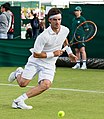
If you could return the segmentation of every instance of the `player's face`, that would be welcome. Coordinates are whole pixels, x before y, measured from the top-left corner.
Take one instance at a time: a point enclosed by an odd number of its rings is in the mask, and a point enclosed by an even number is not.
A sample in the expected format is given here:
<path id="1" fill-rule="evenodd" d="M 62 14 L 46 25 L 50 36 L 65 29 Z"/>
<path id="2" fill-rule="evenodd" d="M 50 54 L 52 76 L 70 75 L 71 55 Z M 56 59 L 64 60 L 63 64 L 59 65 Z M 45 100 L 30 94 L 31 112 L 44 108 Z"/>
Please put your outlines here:
<path id="1" fill-rule="evenodd" d="M 1 12 L 3 12 L 3 7 L 1 7 Z"/>
<path id="2" fill-rule="evenodd" d="M 49 19 L 50 24 L 51 22 L 51 27 L 55 29 L 59 29 L 60 27 L 61 22 L 61 18 L 62 17 L 59 16 Z"/>
<path id="3" fill-rule="evenodd" d="M 1 12 L 4 12 L 5 10 L 5 8 L 3 7 L 1 7 Z"/>
<path id="4" fill-rule="evenodd" d="M 80 16 L 81 15 L 81 11 L 79 9 L 78 11 L 74 11 L 75 16 Z"/>

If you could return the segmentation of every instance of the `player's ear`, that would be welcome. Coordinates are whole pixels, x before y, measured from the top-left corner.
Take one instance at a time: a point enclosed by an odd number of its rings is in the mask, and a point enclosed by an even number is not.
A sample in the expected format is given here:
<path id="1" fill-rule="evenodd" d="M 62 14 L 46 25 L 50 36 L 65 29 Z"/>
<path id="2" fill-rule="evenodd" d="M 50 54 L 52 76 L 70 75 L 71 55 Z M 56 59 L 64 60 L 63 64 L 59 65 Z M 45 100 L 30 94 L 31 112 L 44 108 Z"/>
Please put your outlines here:
<path id="1" fill-rule="evenodd" d="M 51 19 L 49 17 L 48 21 L 51 22 Z"/>

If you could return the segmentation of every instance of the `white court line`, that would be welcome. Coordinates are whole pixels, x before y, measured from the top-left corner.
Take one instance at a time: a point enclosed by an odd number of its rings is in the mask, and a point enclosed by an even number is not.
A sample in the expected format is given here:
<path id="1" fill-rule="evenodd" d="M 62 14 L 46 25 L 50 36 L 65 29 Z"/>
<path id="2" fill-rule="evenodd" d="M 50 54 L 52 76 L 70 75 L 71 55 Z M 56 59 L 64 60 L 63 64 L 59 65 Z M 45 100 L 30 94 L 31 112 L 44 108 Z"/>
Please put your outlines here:
<path id="1" fill-rule="evenodd" d="M 104 92 L 102 91 L 88 90 L 84 90 L 76 89 L 62 88 L 50 88 L 50 90 L 54 90 L 67 91 L 79 92 L 92 93 L 104 94 Z M 18 85 L 12 84 L 6 84 L 0 83 L 0 86 L 15 86 L 20 87 Z M 26 86 L 29 87 L 35 87 L 33 86 Z"/>

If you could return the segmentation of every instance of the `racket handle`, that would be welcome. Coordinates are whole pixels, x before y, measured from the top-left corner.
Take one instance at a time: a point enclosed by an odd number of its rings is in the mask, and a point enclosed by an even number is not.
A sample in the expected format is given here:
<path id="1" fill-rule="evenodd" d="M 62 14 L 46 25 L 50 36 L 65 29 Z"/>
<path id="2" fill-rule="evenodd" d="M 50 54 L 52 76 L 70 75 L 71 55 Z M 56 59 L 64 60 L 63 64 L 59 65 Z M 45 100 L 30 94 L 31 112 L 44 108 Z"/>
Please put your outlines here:
<path id="1" fill-rule="evenodd" d="M 34 48 L 29 49 L 30 52 L 33 53 L 34 52 Z"/>
<path id="2" fill-rule="evenodd" d="M 63 51 L 65 51 L 68 47 L 69 46 L 65 46 L 62 50 Z"/>

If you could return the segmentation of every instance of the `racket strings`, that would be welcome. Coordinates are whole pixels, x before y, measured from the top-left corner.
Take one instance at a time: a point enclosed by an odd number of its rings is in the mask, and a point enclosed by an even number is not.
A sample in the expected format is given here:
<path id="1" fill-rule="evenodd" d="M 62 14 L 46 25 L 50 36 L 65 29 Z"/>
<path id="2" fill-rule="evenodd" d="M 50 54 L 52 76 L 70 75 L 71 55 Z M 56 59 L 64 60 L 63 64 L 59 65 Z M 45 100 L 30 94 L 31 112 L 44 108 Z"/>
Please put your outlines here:
<path id="1" fill-rule="evenodd" d="M 95 26 L 94 25 L 89 23 L 88 25 L 88 29 L 87 27 L 88 30 L 85 30 L 84 36 L 85 35 L 84 39 L 85 41 L 94 35 L 95 31 Z"/>
<path id="2" fill-rule="evenodd" d="M 75 40 L 80 43 L 81 42 L 86 42 L 90 40 L 95 36 L 97 29 L 97 28 L 95 24 L 91 22 L 85 22 L 79 26 L 76 30 L 74 36 Z"/>

